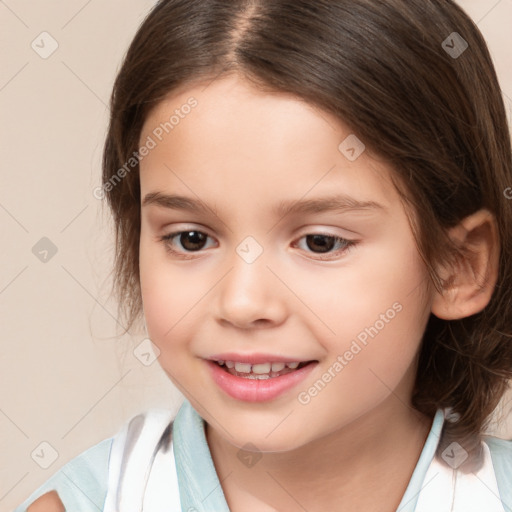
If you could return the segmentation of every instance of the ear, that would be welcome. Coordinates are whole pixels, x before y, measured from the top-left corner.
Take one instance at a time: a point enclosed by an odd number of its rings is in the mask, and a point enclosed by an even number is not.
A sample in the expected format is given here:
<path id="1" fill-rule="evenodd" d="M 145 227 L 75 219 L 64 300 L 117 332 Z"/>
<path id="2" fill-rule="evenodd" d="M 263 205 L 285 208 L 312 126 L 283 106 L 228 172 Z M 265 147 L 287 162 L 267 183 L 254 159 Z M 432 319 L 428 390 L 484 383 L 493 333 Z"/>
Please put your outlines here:
<path id="1" fill-rule="evenodd" d="M 452 265 L 441 265 L 437 270 L 444 284 L 441 292 L 434 292 L 432 307 L 432 313 L 440 319 L 451 320 L 464 318 L 482 311 L 490 301 L 493 292 L 497 281 L 499 262 L 499 235 L 495 217 L 487 210 L 483 209 L 465 218 L 456 226 L 449 231 L 449 236 L 462 251 L 464 256 Z"/>

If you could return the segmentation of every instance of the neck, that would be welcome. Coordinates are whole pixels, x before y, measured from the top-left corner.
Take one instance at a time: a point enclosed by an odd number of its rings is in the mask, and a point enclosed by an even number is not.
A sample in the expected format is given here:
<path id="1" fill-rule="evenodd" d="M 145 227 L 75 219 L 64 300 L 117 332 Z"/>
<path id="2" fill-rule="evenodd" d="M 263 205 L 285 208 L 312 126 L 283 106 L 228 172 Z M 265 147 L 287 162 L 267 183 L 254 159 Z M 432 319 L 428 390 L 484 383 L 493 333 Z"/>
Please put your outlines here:
<path id="1" fill-rule="evenodd" d="M 397 399 L 395 395 L 391 395 L 377 407 L 340 429 L 289 452 L 266 453 L 257 464 L 245 469 L 236 456 L 239 449 L 222 438 L 210 426 L 206 425 L 206 433 L 213 460 L 231 512 L 267 512 L 279 510 L 310 512 L 330 510 L 345 511 L 395 511 L 399 505 L 422 450 L 432 424 L 432 418 L 427 418 Z"/>

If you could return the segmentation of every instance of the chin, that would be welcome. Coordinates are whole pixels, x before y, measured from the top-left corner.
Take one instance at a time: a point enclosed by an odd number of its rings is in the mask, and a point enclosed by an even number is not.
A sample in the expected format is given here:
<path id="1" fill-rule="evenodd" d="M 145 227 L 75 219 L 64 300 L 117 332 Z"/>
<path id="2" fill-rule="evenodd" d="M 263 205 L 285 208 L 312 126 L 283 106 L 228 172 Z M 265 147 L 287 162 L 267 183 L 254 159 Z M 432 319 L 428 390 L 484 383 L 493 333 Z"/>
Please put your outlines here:
<path id="1" fill-rule="evenodd" d="M 240 449 L 249 451 L 272 452 L 276 453 L 281 452 L 289 452 L 299 448 L 312 441 L 305 436 L 302 428 L 300 434 L 288 430 L 282 426 L 278 426 L 273 432 L 271 428 L 255 428 L 254 425 L 245 428 L 239 424 L 231 429 L 229 425 L 226 425 L 226 429 L 232 436 L 224 432 L 220 432 L 223 438 L 232 445 Z"/>

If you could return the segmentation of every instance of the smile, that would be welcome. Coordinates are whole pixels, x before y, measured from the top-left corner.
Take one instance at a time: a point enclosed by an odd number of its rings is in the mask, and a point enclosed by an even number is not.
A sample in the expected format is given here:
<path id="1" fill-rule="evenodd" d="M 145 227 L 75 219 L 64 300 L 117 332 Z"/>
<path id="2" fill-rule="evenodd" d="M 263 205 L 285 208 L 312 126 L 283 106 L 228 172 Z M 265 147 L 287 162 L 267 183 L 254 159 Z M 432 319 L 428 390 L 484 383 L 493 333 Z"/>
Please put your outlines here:
<path id="1" fill-rule="evenodd" d="M 309 375 L 318 364 L 317 360 L 303 361 L 274 361 L 262 362 L 260 357 L 258 362 L 252 363 L 225 359 L 205 360 L 212 380 L 223 393 L 234 399 L 247 402 L 263 402 L 275 399 L 296 387 Z"/>

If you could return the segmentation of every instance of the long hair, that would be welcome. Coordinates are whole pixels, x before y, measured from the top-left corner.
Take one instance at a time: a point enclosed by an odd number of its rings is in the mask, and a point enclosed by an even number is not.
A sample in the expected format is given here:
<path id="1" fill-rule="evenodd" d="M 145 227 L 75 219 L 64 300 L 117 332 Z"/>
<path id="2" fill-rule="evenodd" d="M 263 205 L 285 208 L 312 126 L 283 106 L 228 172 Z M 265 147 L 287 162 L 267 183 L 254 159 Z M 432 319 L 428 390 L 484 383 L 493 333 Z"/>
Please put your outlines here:
<path id="1" fill-rule="evenodd" d="M 111 118 L 103 156 L 103 189 L 114 216 L 116 231 L 115 286 L 130 327 L 140 315 L 142 306 L 139 279 L 140 190 L 138 162 L 130 160 L 138 149 L 141 128 L 150 111 L 175 88 L 235 72 L 264 90 L 291 93 L 341 119 L 372 153 L 392 164 L 394 180 L 408 211 L 418 249 L 429 270 L 432 285 L 441 290 L 443 284 L 434 269 L 438 263 L 452 259 L 454 252 L 446 231 L 477 209 L 488 208 L 497 218 L 500 241 L 499 278 L 490 302 L 482 312 L 462 320 L 446 321 L 431 315 L 421 345 L 412 406 L 431 417 L 437 409 L 450 407 L 459 417 L 456 421 L 446 422 L 438 453 L 454 439 L 470 453 L 479 451 L 481 435 L 512 377 L 511 323 L 512 319 L 512 203 L 503 194 L 512 184 L 511 142 L 501 91 L 486 43 L 473 21 L 452 0 L 160 0 L 145 19 L 134 38 L 115 81 L 111 101 Z"/>

